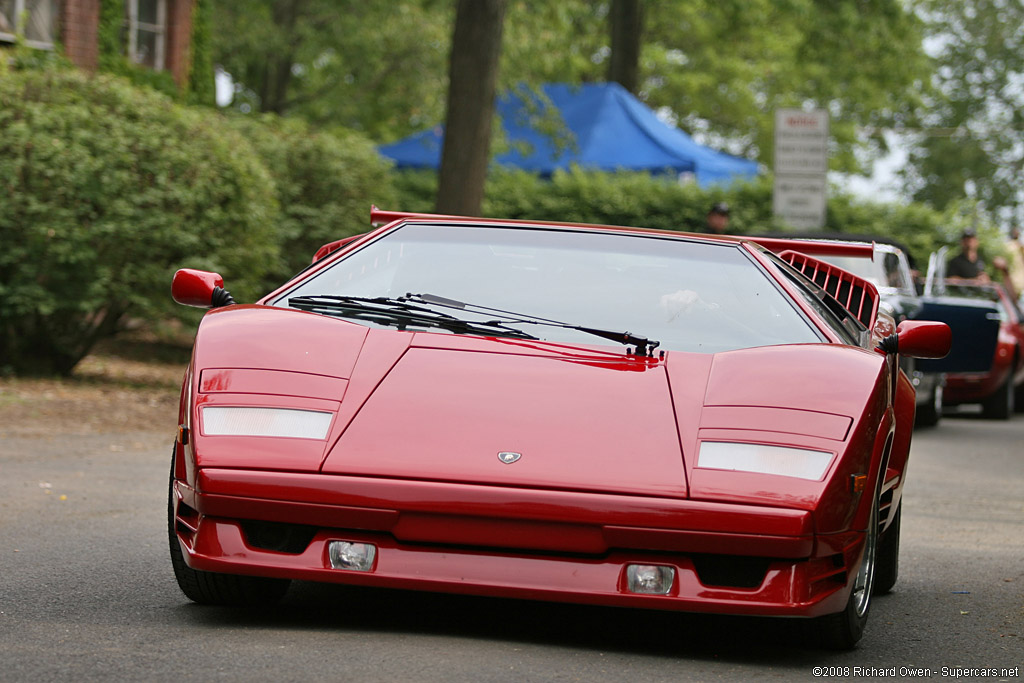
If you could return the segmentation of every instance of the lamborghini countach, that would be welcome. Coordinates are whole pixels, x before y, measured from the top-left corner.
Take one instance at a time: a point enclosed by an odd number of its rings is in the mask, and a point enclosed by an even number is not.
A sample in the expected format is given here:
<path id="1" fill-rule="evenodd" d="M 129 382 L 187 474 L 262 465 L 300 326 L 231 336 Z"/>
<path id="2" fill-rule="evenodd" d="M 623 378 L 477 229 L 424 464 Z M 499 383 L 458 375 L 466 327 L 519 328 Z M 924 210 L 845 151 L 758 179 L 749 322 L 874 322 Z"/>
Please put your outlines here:
<path id="1" fill-rule="evenodd" d="M 175 275 L 171 293 L 179 303 L 207 308 L 184 379 L 169 482 L 170 562 L 185 596 L 203 604 L 258 605 L 280 599 L 294 580 L 653 609 L 805 618 L 827 647 L 852 648 L 863 633 L 873 594 L 889 590 L 897 579 L 901 505 L 915 409 L 914 388 L 899 367 L 899 356 L 940 357 L 950 348 L 949 328 L 942 323 L 894 320 L 878 310 L 878 292 L 870 282 L 820 260 L 826 253 L 869 255 L 871 246 L 698 235 L 631 228 L 409 214 L 372 210 L 372 231 L 323 246 L 305 270 L 253 304 L 236 304 L 218 274 L 185 268 Z"/>

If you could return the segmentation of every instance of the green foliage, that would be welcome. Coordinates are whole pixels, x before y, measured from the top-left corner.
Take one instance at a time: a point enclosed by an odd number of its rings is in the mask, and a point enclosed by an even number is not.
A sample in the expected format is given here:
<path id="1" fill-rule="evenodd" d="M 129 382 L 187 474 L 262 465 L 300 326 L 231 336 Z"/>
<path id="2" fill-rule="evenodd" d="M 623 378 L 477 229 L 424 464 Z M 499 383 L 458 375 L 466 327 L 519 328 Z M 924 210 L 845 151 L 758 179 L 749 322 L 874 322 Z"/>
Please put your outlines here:
<path id="1" fill-rule="evenodd" d="M 213 48 L 211 32 L 212 13 L 211 0 L 195 0 L 192 17 L 191 56 L 188 101 L 193 104 L 216 106 L 216 95 L 215 72 L 212 53 Z"/>
<path id="2" fill-rule="evenodd" d="M 700 189 L 696 184 L 680 185 L 668 178 L 638 173 L 608 173 L 585 171 L 575 168 L 568 172 L 558 172 L 549 180 L 522 171 L 494 170 L 489 177 L 482 213 L 492 217 L 626 225 L 680 231 L 703 231 L 708 209 L 721 200 L 731 206 L 730 233 L 759 235 L 789 230 L 772 217 L 772 179 L 767 177 L 725 188 Z M 924 267 L 930 254 L 941 246 L 956 244 L 961 231 L 969 225 L 977 227 L 977 216 L 969 205 L 941 213 L 920 204 L 884 204 L 865 201 L 834 191 L 828 202 L 826 232 L 894 238 L 907 245 L 915 262 Z M 394 208 L 411 211 L 430 212 L 436 185 L 436 173 L 423 171 L 396 171 L 393 175 L 398 198 Z M 985 243 L 996 249 L 996 230 L 987 228 L 980 230 Z"/>
<path id="3" fill-rule="evenodd" d="M 641 52 L 641 99 L 672 114 L 683 129 L 733 153 L 771 163 L 774 110 L 778 107 L 816 106 L 831 110 L 834 170 L 859 171 L 862 161 L 853 150 L 879 151 L 885 147 L 881 135 L 864 138 L 863 129 L 907 123 L 928 84 L 930 64 L 922 49 L 923 24 L 902 0 L 662 0 L 646 3 Z M 360 129 L 376 140 L 394 139 L 443 121 L 453 4 L 430 0 L 404 0 L 386 3 L 314 0 L 302 4 L 265 0 L 216 3 L 214 24 L 218 42 L 216 58 L 244 88 L 236 103 L 249 109 L 299 116 L 322 126 L 341 125 Z M 610 49 L 607 0 L 510 0 L 506 11 L 499 79 L 501 88 L 556 82 L 604 81 Z"/>
<path id="4" fill-rule="evenodd" d="M 100 0 L 99 19 L 97 33 L 98 65 L 101 70 L 109 72 L 120 68 L 126 51 L 124 36 L 124 2 L 119 0 Z"/>
<path id="5" fill-rule="evenodd" d="M 72 64 L 63 56 L 59 50 L 42 50 L 29 47 L 19 40 L 13 47 L 4 46 L 0 52 L 0 75 L 4 74 L 4 69 L 18 70 L 33 69 L 67 69 L 72 68 Z"/>
<path id="6" fill-rule="evenodd" d="M 125 316 L 161 315 L 171 309 L 167 288 L 174 269 L 188 265 L 222 272 L 240 301 L 255 296 L 262 276 L 276 261 L 274 185 L 245 140 L 212 113 L 182 108 L 164 96 L 110 76 L 89 77 L 72 70 L 28 70 L 6 72 L 0 80 L 0 264 L 0 357 L 4 366 L 19 372 L 69 372 L 95 341 L 116 331 Z"/>
<path id="7" fill-rule="evenodd" d="M 405 0 L 401 2 L 364 2 L 357 0 L 309 0 L 302 3 L 273 0 L 237 0 L 216 2 L 213 9 L 213 33 L 216 37 L 214 60 L 233 76 L 239 88 L 233 105 L 243 111 L 258 111 L 299 116 L 322 127 L 340 126 L 360 130 L 376 139 L 397 138 L 443 119 L 452 3 L 435 0 Z"/>
<path id="8" fill-rule="evenodd" d="M 1024 93 L 1019 86 L 1024 69 L 1024 34 L 1019 30 L 1024 21 L 1024 4 L 997 0 L 918 0 L 921 14 L 926 17 L 936 57 L 935 81 L 938 94 L 927 102 L 923 130 L 917 133 L 904 179 L 913 197 L 942 209 L 966 197 L 981 202 L 986 213 L 1004 222 L 1024 219 L 1024 196 L 1019 181 L 1024 168 L 1024 150 L 1019 143 L 1024 125 Z"/>
<path id="9" fill-rule="evenodd" d="M 126 55 L 124 5 L 123 0 L 101 0 L 97 39 L 98 45 L 98 67 L 100 71 L 122 77 L 137 85 L 151 88 L 168 96 L 178 99 L 182 94 L 169 71 L 157 71 L 134 64 Z"/>
<path id="10" fill-rule="evenodd" d="M 280 259 L 265 281 L 266 288 L 271 288 L 308 265 L 314 253 L 323 244 L 351 235 L 368 231 L 370 204 L 387 205 L 392 201 L 392 192 L 387 174 L 387 166 L 370 142 L 360 135 L 351 131 L 332 134 L 315 131 L 301 121 L 285 119 L 272 115 L 249 117 L 236 115 L 228 118 L 229 124 L 250 142 L 274 179 L 280 212 L 275 221 L 277 237 L 282 246 Z"/>

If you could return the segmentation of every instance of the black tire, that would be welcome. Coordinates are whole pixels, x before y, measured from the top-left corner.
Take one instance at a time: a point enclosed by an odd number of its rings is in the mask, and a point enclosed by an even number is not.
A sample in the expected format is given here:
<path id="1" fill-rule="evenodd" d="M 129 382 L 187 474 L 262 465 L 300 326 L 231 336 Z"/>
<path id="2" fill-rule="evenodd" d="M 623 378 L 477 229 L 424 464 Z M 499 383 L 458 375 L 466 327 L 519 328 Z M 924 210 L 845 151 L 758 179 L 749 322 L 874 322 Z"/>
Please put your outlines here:
<path id="1" fill-rule="evenodd" d="M 937 384 L 932 390 L 926 403 L 918 407 L 915 420 L 915 425 L 919 427 L 932 427 L 937 425 L 941 419 L 942 415 L 943 397 L 943 390 L 942 386 Z"/>
<path id="2" fill-rule="evenodd" d="M 875 575 L 878 546 L 879 506 L 876 491 L 868 523 L 864 555 L 854 580 L 854 585 L 844 611 L 820 617 L 812 622 L 821 647 L 833 650 L 852 650 L 862 637 L 870 609 Z"/>
<path id="3" fill-rule="evenodd" d="M 873 591 L 875 595 L 881 595 L 889 592 L 897 582 L 899 565 L 900 529 L 902 506 L 896 510 L 895 516 L 878 543 L 876 558 L 876 564 Z"/>
<path id="4" fill-rule="evenodd" d="M 1015 387 L 1015 394 L 1014 411 L 1017 413 L 1024 413 L 1024 384 Z"/>
<path id="5" fill-rule="evenodd" d="M 991 419 L 1007 420 L 1012 416 L 1015 410 L 1015 390 L 1013 384 L 1012 372 L 1007 377 L 1005 381 L 994 394 L 982 402 L 982 413 L 983 417 Z"/>
<path id="6" fill-rule="evenodd" d="M 169 486 L 168 509 L 168 528 L 170 556 L 175 577 L 179 587 L 186 597 L 199 604 L 247 607 L 264 607 L 273 605 L 283 597 L 290 584 L 290 580 L 234 575 L 194 570 L 187 566 L 175 529 L 175 516 L 173 491 L 174 473 L 174 461 L 172 457 Z"/>

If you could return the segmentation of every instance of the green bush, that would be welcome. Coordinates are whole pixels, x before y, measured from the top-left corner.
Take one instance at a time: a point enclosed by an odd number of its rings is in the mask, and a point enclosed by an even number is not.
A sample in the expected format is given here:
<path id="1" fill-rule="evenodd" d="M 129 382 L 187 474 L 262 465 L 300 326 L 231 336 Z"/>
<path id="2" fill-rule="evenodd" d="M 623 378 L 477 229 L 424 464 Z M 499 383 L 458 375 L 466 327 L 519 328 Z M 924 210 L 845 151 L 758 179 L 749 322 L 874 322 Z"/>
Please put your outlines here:
<path id="1" fill-rule="evenodd" d="M 488 178 L 482 213 L 490 217 L 615 224 L 685 231 L 703 231 L 706 214 L 712 204 L 723 200 L 731 205 L 730 231 L 739 234 L 766 234 L 791 230 L 772 216 L 772 179 L 766 176 L 730 187 L 702 189 L 694 184 L 680 185 L 670 178 L 638 173 L 609 173 L 586 171 L 575 168 L 544 179 L 527 172 L 495 169 Z M 862 236 L 892 237 L 907 245 L 916 262 L 924 269 L 929 254 L 942 245 L 954 243 L 966 222 L 951 213 L 943 214 L 919 204 L 887 204 L 870 202 L 834 191 L 829 200 L 824 231 Z M 398 198 L 396 209 L 431 212 L 437 187 L 436 174 L 431 171 L 394 171 L 393 175 Z"/>
<path id="2" fill-rule="evenodd" d="M 280 212 L 276 227 L 282 247 L 280 263 L 267 275 L 266 286 L 268 290 L 308 265 L 315 251 L 325 243 L 370 230 L 369 213 L 372 202 L 384 206 L 393 203 L 393 194 L 385 162 L 366 138 L 354 132 L 341 131 L 331 134 L 314 131 L 298 120 L 280 118 L 270 114 L 259 116 L 233 116 L 228 119 L 233 127 L 251 143 L 275 181 Z"/>
<path id="3" fill-rule="evenodd" d="M 248 143 L 213 111 L 180 107 L 167 97 L 111 76 L 88 77 L 74 70 L 7 70 L 0 74 L 0 264 L 0 365 L 14 372 L 68 373 L 99 338 L 114 333 L 126 316 L 164 315 L 170 309 L 169 282 L 175 269 L 184 265 L 221 271 L 239 301 L 256 295 L 264 273 L 276 263 L 274 184 Z"/>

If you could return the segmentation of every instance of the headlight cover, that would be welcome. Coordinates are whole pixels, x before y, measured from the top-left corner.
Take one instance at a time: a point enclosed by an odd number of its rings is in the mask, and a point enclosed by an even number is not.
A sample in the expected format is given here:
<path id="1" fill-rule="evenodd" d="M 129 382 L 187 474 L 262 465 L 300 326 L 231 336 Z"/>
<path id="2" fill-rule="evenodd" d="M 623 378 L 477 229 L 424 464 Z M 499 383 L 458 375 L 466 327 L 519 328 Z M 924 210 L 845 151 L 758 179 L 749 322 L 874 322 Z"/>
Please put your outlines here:
<path id="1" fill-rule="evenodd" d="M 792 477 L 816 481 L 821 480 L 831 463 L 834 454 L 827 452 L 798 448 L 749 443 L 704 441 L 700 445 L 696 467 L 700 468 L 739 471 Z"/>
<path id="2" fill-rule="evenodd" d="M 326 438 L 333 416 L 331 412 L 277 408 L 247 407 L 204 406 L 202 409 L 203 433 L 207 435 L 260 436 L 301 438 L 322 440 Z"/>

